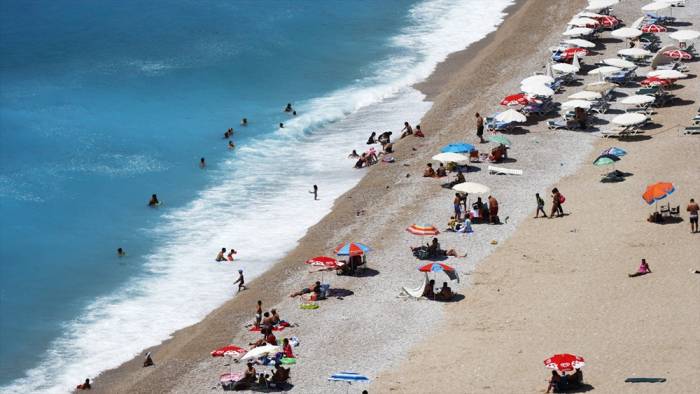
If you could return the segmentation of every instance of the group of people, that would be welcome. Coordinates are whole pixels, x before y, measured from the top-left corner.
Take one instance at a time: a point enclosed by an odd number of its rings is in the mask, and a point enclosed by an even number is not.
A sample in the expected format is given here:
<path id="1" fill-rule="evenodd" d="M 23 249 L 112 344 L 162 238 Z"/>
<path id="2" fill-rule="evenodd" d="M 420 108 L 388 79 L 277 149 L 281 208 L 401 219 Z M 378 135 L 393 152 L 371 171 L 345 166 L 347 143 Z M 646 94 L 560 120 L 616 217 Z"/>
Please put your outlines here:
<path id="1" fill-rule="evenodd" d="M 377 132 L 372 132 L 366 143 L 368 145 L 380 144 L 382 149 L 381 152 L 377 152 L 374 148 L 371 148 L 366 152 L 359 155 L 355 149 L 347 157 L 353 159 L 358 159 L 355 164 L 354 168 L 362 168 L 370 166 L 377 163 L 383 155 L 387 155 L 393 153 L 393 144 L 391 141 L 392 131 L 386 131 L 378 135 Z M 413 135 L 417 137 L 425 137 L 419 125 L 416 126 L 415 131 L 409 122 L 404 122 L 404 127 L 401 131 L 400 140 L 410 135 Z M 382 161 L 392 162 L 393 158 L 386 156 Z"/>
<path id="2" fill-rule="evenodd" d="M 583 374 L 580 368 L 576 368 L 574 374 L 568 375 L 564 373 L 560 375 L 556 370 L 552 370 L 551 378 L 550 378 L 548 387 L 545 393 L 556 392 L 564 392 L 571 389 L 581 386 L 583 382 Z"/>
<path id="3" fill-rule="evenodd" d="M 218 262 L 234 261 L 234 257 L 237 253 L 235 249 L 231 248 L 227 255 L 227 252 L 226 254 L 227 249 L 225 248 L 221 248 L 221 249 L 217 255 L 215 261 Z"/>
<path id="4" fill-rule="evenodd" d="M 432 177 L 437 178 L 446 177 L 447 175 L 447 170 L 443 164 L 444 163 L 440 163 L 437 169 L 438 170 L 434 169 L 432 163 L 427 163 L 427 165 L 424 171 L 423 176 L 424 177 Z M 461 174 L 461 170 L 459 173 Z"/>
<path id="5" fill-rule="evenodd" d="M 447 301 L 454 299 L 454 294 L 451 288 L 448 286 L 447 282 L 443 282 L 443 284 L 439 291 L 435 292 L 435 280 L 430 280 L 424 290 L 422 296 L 432 300 Z"/>
<path id="6" fill-rule="evenodd" d="M 496 198 L 491 195 L 488 196 L 486 202 L 482 201 L 482 197 L 478 197 L 476 201 L 471 204 L 471 210 L 467 210 L 467 200 L 468 194 L 455 193 L 455 196 L 453 200 L 454 216 L 450 218 L 458 222 L 469 219 L 470 223 L 481 223 L 498 224 L 500 223 L 500 219 L 498 215 L 499 211 L 499 204 Z"/>
<path id="7" fill-rule="evenodd" d="M 558 217 L 564 216 L 564 212 L 562 206 L 566 200 L 565 198 L 557 188 L 553 188 L 551 192 L 552 205 L 550 214 L 549 218 Z M 540 213 L 541 213 L 543 217 L 547 217 L 545 210 L 545 201 L 541 198 L 539 193 L 534 194 L 536 198 L 537 208 L 535 218 L 538 218 Z"/>

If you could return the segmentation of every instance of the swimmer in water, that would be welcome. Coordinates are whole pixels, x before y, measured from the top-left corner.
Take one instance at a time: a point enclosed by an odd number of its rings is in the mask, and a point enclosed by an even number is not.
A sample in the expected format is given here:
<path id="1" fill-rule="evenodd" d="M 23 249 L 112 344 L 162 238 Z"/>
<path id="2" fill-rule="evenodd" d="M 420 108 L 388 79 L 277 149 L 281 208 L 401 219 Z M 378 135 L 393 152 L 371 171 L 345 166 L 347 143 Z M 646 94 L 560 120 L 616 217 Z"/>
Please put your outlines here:
<path id="1" fill-rule="evenodd" d="M 225 261 L 226 261 L 226 258 L 224 256 L 226 252 L 226 248 L 222 248 L 220 252 L 217 255 L 215 260 L 218 262 Z"/>
<path id="2" fill-rule="evenodd" d="M 357 150 L 353 150 L 351 154 L 348 155 L 348 158 L 352 159 L 353 158 L 359 158 L 359 154 L 355 151 Z"/>
<path id="3" fill-rule="evenodd" d="M 199 165 L 200 168 L 204 169 L 206 166 L 205 158 L 203 156 L 200 160 Z"/>
<path id="4" fill-rule="evenodd" d="M 297 114 L 296 110 L 295 112 L 294 110 L 292 113 L 293 116 L 296 116 Z"/>
<path id="5" fill-rule="evenodd" d="M 124 250 L 122 249 L 124 248 L 119 247 L 117 250 L 117 255 L 118 257 L 122 257 L 126 256 L 126 254 Z"/>
<path id="6" fill-rule="evenodd" d="M 159 205 L 160 205 L 160 201 L 158 199 L 156 194 L 153 194 L 148 204 L 150 208 L 151 207 L 155 207 Z"/>
<path id="7" fill-rule="evenodd" d="M 290 103 L 288 103 L 285 108 L 284 111 L 285 112 L 293 112 L 292 104 Z"/>
<path id="8" fill-rule="evenodd" d="M 284 124 L 283 123 L 279 123 L 279 128 L 284 128 Z"/>
<path id="9" fill-rule="evenodd" d="M 235 149 L 235 143 L 234 145 L 233 141 L 229 140 L 228 143 L 228 149 L 231 149 L 229 150 Z"/>
<path id="10" fill-rule="evenodd" d="M 242 118 L 241 123 L 239 123 L 243 126 L 247 126 L 248 122 L 247 118 Z"/>
<path id="11" fill-rule="evenodd" d="M 228 254 L 227 257 L 228 261 L 234 261 L 234 255 L 237 254 L 236 250 L 232 248 Z"/>

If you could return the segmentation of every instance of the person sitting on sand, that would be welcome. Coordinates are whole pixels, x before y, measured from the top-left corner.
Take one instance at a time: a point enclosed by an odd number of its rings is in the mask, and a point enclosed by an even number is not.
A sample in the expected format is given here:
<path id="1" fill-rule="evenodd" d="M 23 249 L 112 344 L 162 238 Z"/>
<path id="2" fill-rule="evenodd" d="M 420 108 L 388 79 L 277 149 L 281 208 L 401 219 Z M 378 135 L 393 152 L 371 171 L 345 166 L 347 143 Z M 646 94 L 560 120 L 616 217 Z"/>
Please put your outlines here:
<path id="1" fill-rule="evenodd" d="M 568 376 L 568 383 L 575 386 L 580 386 L 583 382 L 583 374 L 580 368 L 576 368 L 574 373 L 572 375 Z"/>
<path id="2" fill-rule="evenodd" d="M 473 232 L 471 219 L 470 221 L 468 214 L 465 218 L 463 222 L 463 223 L 457 225 L 457 229 L 456 232 L 459 233 L 464 233 L 464 234 Z"/>
<path id="3" fill-rule="evenodd" d="M 414 134 L 415 137 L 425 137 L 421 129 L 421 126 L 419 125 L 417 125 Z"/>
<path id="4" fill-rule="evenodd" d="M 248 362 L 247 365 L 245 372 L 244 370 L 244 375 L 242 379 L 237 382 L 239 383 L 251 383 L 255 381 L 256 377 L 256 371 L 252 362 Z"/>
<path id="5" fill-rule="evenodd" d="M 261 322 L 261 328 L 267 329 L 271 330 L 274 325 L 273 320 L 269 312 L 264 312 L 262 321 Z"/>
<path id="6" fill-rule="evenodd" d="M 636 272 L 632 274 L 628 274 L 628 277 L 635 277 L 644 275 L 652 272 L 650 268 L 645 259 L 642 259 L 639 267 L 637 271 L 638 272 Z"/>
<path id="7" fill-rule="evenodd" d="M 276 310 L 277 309 L 271 309 L 270 312 L 270 321 L 273 326 L 275 326 L 279 325 L 282 321 L 279 316 Z"/>
<path id="8" fill-rule="evenodd" d="M 435 295 L 435 299 L 440 300 L 446 301 L 447 300 L 451 300 L 454 296 L 454 295 L 451 289 L 447 284 L 447 282 L 443 282 L 443 285 L 440 291 L 440 292 Z"/>
<path id="9" fill-rule="evenodd" d="M 391 141 L 391 137 L 392 133 L 391 131 L 387 131 L 381 134 L 380 134 L 377 140 L 382 146 L 386 146 L 385 145 L 390 143 Z"/>
<path id="10" fill-rule="evenodd" d="M 148 204 L 149 207 L 157 207 L 159 204 L 160 206 L 160 201 L 158 199 L 156 194 L 152 194 L 152 196 Z"/>
<path id="11" fill-rule="evenodd" d="M 155 365 L 153 361 L 151 356 L 151 352 L 147 352 L 145 356 L 145 359 L 143 363 L 143 367 L 155 366 L 153 365 Z"/>
<path id="12" fill-rule="evenodd" d="M 283 349 L 284 357 L 289 358 L 293 358 L 295 357 L 293 353 L 292 346 L 288 338 L 284 338 L 283 340 L 283 344 L 282 349 Z"/>
<path id="13" fill-rule="evenodd" d="M 435 281 L 431 279 L 425 287 L 422 296 L 427 298 L 434 299 L 435 297 L 434 289 Z"/>
<path id="14" fill-rule="evenodd" d="M 315 293 L 319 294 L 320 293 L 320 289 L 321 283 L 317 281 L 309 287 L 303 289 L 297 292 L 290 294 L 290 297 L 294 297 L 304 295 L 304 294 Z"/>
<path id="15" fill-rule="evenodd" d="M 84 383 L 77 386 L 76 389 L 81 390 L 89 390 L 91 389 L 90 378 L 86 379 Z"/>
<path id="16" fill-rule="evenodd" d="M 364 152 L 359 159 L 357 161 L 354 167 L 354 168 L 359 169 L 364 167 L 366 163 L 366 155 Z"/>
<path id="17" fill-rule="evenodd" d="M 427 166 L 424 171 L 423 176 L 424 177 L 436 177 L 436 173 L 434 169 L 432 167 L 432 163 L 427 163 Z"/>
<path id="18" fill-rule="evenodd" d="M 452 216 L 451 216 L 449 221 L 448 222 L 447 227 L 447 231 L 456 231 L 457 229 L 457 220 L 456 220 L 454 215 Z"/>
<path id="19" fill-rule="evenodd" d="M 357 154 L 356 150 L 353 150 L 351 154 L 348 155 L 348 158 L 351 159 L 358 158 L 360 157 L 358 153 Z"/>
<path id="20" fill-rule="evenodd" d="M 438 168 L 436 171 L 437 178 L 438 177 L 443 177 L 447 176 L 447 171 L 443 164 L 444 163 L 440 163 Z"/>
<path id="21" fill-rule="evenodd" d="M 289 368 L 285 368 L 280 365 L 277 365 L 270 379 L 271 382 L 277 384 L 283 383 L 287 381 L 289 379 L 290 375 L 290 370 Z"/>
<path id="22" fill-rule="evenodd" d="M 217 255 L 215 260 L 218 262 L 227 261 L 226 256 L 225 258 L 226 248 L 222 248 L 218 254 Z"/>
<path id="23" fill-rule="evenodd" d="M 550 378 L 548 387 L 546 391 L 546 393 L 550 393 L 553 389 L 555 393 L 560 391 L 560 387 L 562 383 L 562 376 L 558 374 L 557 370 L 552 370 L 551 378 Z"/>
<path id="24" fill-rule="evenodd" d="M 459 170 L 458 168 L 456 176 L 454 180 L 445 185 L 449 188 L 451 188 L 458 184 L 466 182 L 466 180 L 460 168 Z"/>
<path id="25" fill-rule="evenodd" d="M 393 153 L 393 143 L 387 143 L 383 145 L 383 153 L 387 154 L 389 153 Z"/>
<path id="26" fill-rule="evenodd" d="M 413 134 L 413 130 L 409 123 L 408 122 L 404 122 L 404 128 L 402 129 L 402 133 L 400 137 L 400 139 L 402 139 L 409 135 L 411 135 Z"/>
<path id="27" fill-rule="evenodd" d="M 263 334 L 263 337 L 258 340 L 254 342 L 249 343 L 250 346 L 255 347 L 259 347 L 267 345 L 265 344 L 277 345 L 277 340 L 276 338 L 270 329 L 265 328 L 261 330 L 261 334 Z"/>
<path id="28" fill-rule="evenodd" d="M 427 245 L 427 249 L 428 253 L 429 256 L 433 257 L 437 256 L 439 251 L 440 251 L 440 245 L 438 239 L 434 237 L 431 242 L 431 243 Z"/>

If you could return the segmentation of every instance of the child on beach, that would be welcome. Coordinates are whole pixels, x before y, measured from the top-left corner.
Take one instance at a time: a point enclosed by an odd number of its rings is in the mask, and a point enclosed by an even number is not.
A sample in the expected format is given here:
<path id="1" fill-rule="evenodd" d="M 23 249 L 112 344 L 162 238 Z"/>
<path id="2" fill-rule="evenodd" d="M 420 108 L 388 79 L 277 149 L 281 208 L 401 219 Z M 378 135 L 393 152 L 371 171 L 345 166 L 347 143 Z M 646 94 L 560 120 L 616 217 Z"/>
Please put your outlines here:
<path id="1" fill-rule="evenodd" d="M 86 379 L 84 383 L 77 386 L 76 389 L 81 390 L 89 390 L 91 389 L 90 378 Z"/>
<path id="2" fill-rule="evenodd" d="M 234 259 L 234 255 L 238 253 L 232 248 L 228 254 L 227 256 L 227 260 L 232 262 Z"/>
<path id="3" fill-rule="evenodd" d="M 424 171 L 423 176 L 424 177 L 436 177 L 436 173 L 434 169 L 432 167 L 432 163 L 427 163 L 427 166 Z"/>
<path id="4" fill-rule="evenodd" d="M 218 254 L 217 255 L 215 260 L 218 262 L 226 261 L 226 259 L 224 256 L 226 252 L 226 248 L 222 248 Z"/>
<path id="5" fill-rule="evenodd" d="M 258 299 L 257 303 L 254 326 L 256 327 L 260 327 L 262 318 L 262 312 L 263 314 L 262 307 L 262 301 Z"/>
<path id="6" fill-rule="evenodd" d="M 548 217 L 547 216 L 544 210 L 545 203 L 543 199 L 540 197 L 539 193 L 536 193 L 537 209 L 535 218 L 539 218 L 539 213 L 541 212 L 544 218 Z"/>
<path id="7" fill-rule="evenodd" d="M 248 288 L 243 284 L 245 283 L 244 280 L 243 270 L 241 269 L 238 270 L 239 275 L 238 279 L 234 282 L 234 286 L 236 284 L 238 284 L 238 292 L 240 292 L 241 290 L 245 290 Z"/>
<path id="8" fill-rule="evenodd" d="M 413 130 L 409 123 L 408 122 L 404 122 L 404 128 L 402 129 L 402 133 L 400 137 L 400 139 L 402 139 L 409 135 L 411 135 L 413 134 Z"/>
<path id="9" fill-rule="evenodd" d="M 417 125 L 414 134 L 415 137 L 425 137 L 421 129 L 421 126 L 419 125 Z"/>
<path id="10" fill-rule="evenodd" d="M 652 272 L 650 268 L 645 259 L 642 259 L 639 267 L 637 271 L 638 272 L 636 272 L 632 274 L 628 274 L 628 277 L 635 277 L 644 275 Z"/>

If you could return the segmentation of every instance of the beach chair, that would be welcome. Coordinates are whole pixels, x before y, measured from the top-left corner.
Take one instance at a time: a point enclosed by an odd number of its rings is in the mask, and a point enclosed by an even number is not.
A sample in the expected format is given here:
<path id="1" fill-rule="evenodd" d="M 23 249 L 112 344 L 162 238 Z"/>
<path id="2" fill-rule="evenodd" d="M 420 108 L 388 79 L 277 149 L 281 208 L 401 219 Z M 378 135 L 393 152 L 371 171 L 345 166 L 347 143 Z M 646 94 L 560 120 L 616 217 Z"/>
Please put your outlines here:
<path id="1" fill-rule="evenodd" d="M 509 169 L 501 167 L 493 166 L 488 165 L 488 169 L 489 173 L 493 174 L 506 175 L 521 175 L 523 174 L 523 170 L 513 169 Z"/>
<path id="2" fill-rule="evenodd" d="M 412 289 L 406 287 L 402 287 L 398 297 L 401 298 L 415 299 L 417 300 L 424 299 L 423 295 L 426 287 L 429 283 L 428 275 L 429 274 L 425 273 L 424 280 L 422 284 L 418 288 Z"/>
<path id="3" fill-rule="evenodd" d="M 553 130 L 572 130 L 573 126 L 568 120 L 561 118 L 562 119 L 549 120 L 547 121 L 547 125 L 548 129 Z"/>
<path id="4" fill-rule="evenodd" d="M 600 131 L 601 136 L 604 138 L 618 137 L 623 136 L 625 132 L 629 129 L 629 127 L 625 127 L 619 126 L 620 127 L 616 127 L 606 130 L 604 130 Z"/>
<path id="5" fill-rule="evenodd" d="M 700 134 L 700 126 L 689 126 L 682 129 L 682 134 L 685 135 L 691 135 Z"/>

